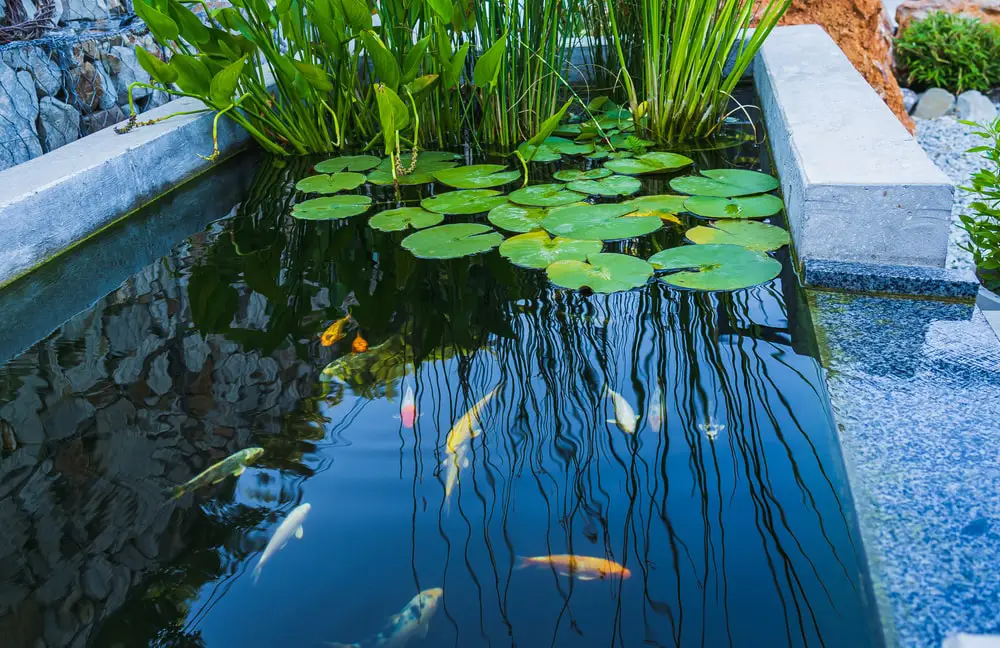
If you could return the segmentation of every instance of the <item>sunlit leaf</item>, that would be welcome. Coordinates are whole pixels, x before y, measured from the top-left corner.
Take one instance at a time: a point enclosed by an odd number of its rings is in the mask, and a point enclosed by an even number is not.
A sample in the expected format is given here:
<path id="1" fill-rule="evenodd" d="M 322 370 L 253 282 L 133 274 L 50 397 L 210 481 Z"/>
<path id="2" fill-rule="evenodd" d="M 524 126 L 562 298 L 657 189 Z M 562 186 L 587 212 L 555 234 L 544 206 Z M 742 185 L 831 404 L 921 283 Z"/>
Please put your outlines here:
<path id="1" fill-rule="evenodd" d="M 549 210 L 545 208 L 523 206 L 512 203 L 506 203 L 489 210 L 488 219 L 493 225 L 504 230 L 523 233 L 541 229 L 541 221 L 547 215 Z"/>
<path id="2" fill-rule="evenodd" d="M 507 202 L 508 198 L 495 190 L 481 189 L 479 190 L 464 190 L 442 193 L 430 198 L 426 198 L 421 201 L 421 206 L 426 209 L 437 213 L 457 215 L 469 215 L 488 211 Z"/>
<path id="3" fill-rule="evenodd" d="M 692 196 L 687 198 L 685 205 L 686 210 L 703 217 L 712 218 L 742 219 L 767 217 L 780 212 L 783 208 L 783 200 L 771 194 L 758 195 L 729 198 L 710 196 Z"/>
<path id="4" fill-rule="evenodd" d="M 685 156 L 673 153 L 661 152 L 651 152 L 631 158 L 623 158 L 606 161 L 604 167 L 616 173 L 630 175 L 639 175 L 659 173 L 674 171 L 692 164 L 693 160 Z"/>
<path id="5" fill-rule="evenodd" d="M 545 231 L 534 231 L 509 238 L 500 245 L 499 252 L 512 263 L 521 267 L 536 269 L 544 269 L 555 261 L 566 260 L 585 261 L 589 255 L 599 253 L 604 245 L 601 241 L 590 241 L 557 237 L 552 239 Z"/>
<path id="6" fill-rule="evenodd" d="M 618 204 L 608 204 L 594 205 L 584 204 L 556 208 L 552 209 L 542 222 L 543 229 L 554 235 L 585 240 L 598 240 L 611 241 L 632 238 L 649 234 L 661 228 L 662 224 L 661 220 L 654 216 L 632 216 L 635 207 Z"/>
<path id="7" fill-rule="evenodd" d="M 781 272 L 781 263 L 765 254 L 736 245 L 718 244 L 688 245 L 664 250 L 652 256 L 649 261 L 657 270 L 675 270 L 679 271 L 657 277 L 661 281 L 672 286 L 709 291 L 726 291 L 737 290 L 764 283 L 773 279 Z"/>
<path id="8" fill-rule="evenodd" d="M 596 180 L 607 177 L 612 176 L 612 171 L 605 168 L 595 168 L 590 170 L 568 169 L 558 171 L 553 174 L 553 179 L 563 182 L 571 182 L 579 180 Z"/>
<path id="9" fill-rule="evenodd" d="M 333 194 L 342 191 L 355 189 L 365 182 L 365 177 L 362 173 L 346 172 L 340 172 L 329 175 L 321 174 L 307 177 L 297 182 L 296 189 L 306 193 Z"/>
<path id="10" fill-rule="evenodd" d="M 684 204 L 688 196 L 664 195 L 649 195 L 637 197 L 626 201 L 622 204 L 634 208 L 633 216 L 655 216 L 665 221 L 680 223 L 681 219 L 676 215 L 685 211 Z"/>
<path id="11" fill-rule="evenodd" d="M 475 64 L 473 72 L 473 80 L 476 86 L 487 88 L 490 92 L 495 87 L 499 73 L 502 60 L 506 51 L 506 46 L 507 32 L 495 41 L 486 51 L 481 54 Z"/>
<path id="12" fill-rule="evenodd" d="M 427 259 L 450 259 L 485 252 L 499 245 L 503 240 L 503 236 L 486 225 L 471 223 L 459 223 L 438 226 L 419 231 L 404 238 L 401 245 L 415 256 Z"/>
<path id="13" fill-rule="evenodd" d="M 355 216 L 367 212 L 373 200 L 368 196 L 352 195 L 339 195 L 313 199 L 296 204 L 293 208 L 292 217 L 304 220 L 331 220 Z"/>
<path id="14" fill-rule="evenodd" d="M 401 174 L 397 176 L 400 186 L 408 186 L 424 184 L 435 182 L 434 173 L 441 170 L 457 166 L 460 156 L 451 153 L 436 151 L 425 151 L 419 153 L 416 165 L 408 174 Z M 389 185 L 393 184 L 391 159 L 386 158 L 381 162 L 376 170 L 368 174 L 368 181 L 377 185 Z M 408 168 L 410 156 L 409 152 L 403 152 L 404 170 Z"/>
<path id="15" fill-rule="evenodd" d="M 375 156 L 369 155 L 353 155 L 349 156 L 340 156 L 329 159 L 316 164 L 314 168 L 317 172 L 324 173 L 337 173 L 342 171 L 359 172 L 364 172 L 375 168 L 380 164 L 381 159 Z"/>
<path id="16" fill-rule="evenodd" d="M 725 244 L 738 245 L 756 251 L 765 252 L 779 249 L 791 241 L 787 231 L 779 227 L 753 221 L 740 221 L 720 220 L 712 223 L 708 226 L 698 226 L 688 230 L 686 234 L 687 238 L 697 244 Z"/>
<path id="17" fill-rule="evenodd" d="M 645 285 L 653 272 L 653 267 L 642 259 L 628 255 L 607 253 L 590 254 L 587 262 L 575 260 L 557 261 L 548 266 L 546 272 L 550 281 L 559 286 L 572 289 L 588 288 L 595 292 L 607 293 L 627 290 Z"/>
<path id="18" fill-rule="evenodd" d="M 506 170 L 506 166 L 491 164 L 479 164 L 450 168 L 436 172 L 434 176 L 439 182 L 458 189 L 483 189 L 500 186 L 519 179 L 521 175 L 520 170 Z"/>
<path id="19" fill-rule="evenodd" d="M 404 207 L 380 212 L 369 220 L 369 226 L 380 231 L 388 232 L 405 230 L 409 228 L 422 229 L 440 224 L 445 215 L 427 211 L 420 207 Z"/>
<path id="20" fill-rule="evenodd" d="M 754 171 L 738 169 L 715 169 L 702 171 L 700 176 L 684 176 L 671 179 L 670 186 L 677 192 L 700 196 L 732 197 L 763 193 L 776 189 L 779 185 L 778 180 L 772 176 Z"/>
<path id="21" fill-rule="evenodd" d="M 515 190 L 508 196 L 511 201 L 520 205 L 536 207 L 551 207 L 568 205 L 581 201 L 586 197 L 576 192 L 567 190 L 565 185 L 556 183 L 549 184 L 532 185 Z"/>
<path id="22" fill-rule="evenodd" d="M 588 195 L 595 195 L 611 197 L 632 195 L 639 191 L 642 186 L 640 180 L 627 176 L 613 175 L 597 180 L 579 180 L 568 183 L 567 188 L 573 191 Z"/>

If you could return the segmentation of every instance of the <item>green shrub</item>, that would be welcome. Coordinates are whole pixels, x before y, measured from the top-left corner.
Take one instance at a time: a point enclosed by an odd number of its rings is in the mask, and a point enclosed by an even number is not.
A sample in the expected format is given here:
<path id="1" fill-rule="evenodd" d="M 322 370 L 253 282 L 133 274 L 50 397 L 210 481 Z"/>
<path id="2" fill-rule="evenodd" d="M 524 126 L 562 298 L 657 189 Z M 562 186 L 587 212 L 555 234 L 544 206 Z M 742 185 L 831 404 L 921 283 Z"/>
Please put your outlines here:
<path id="1" fill-rule="evenodd" d="M 963 247 L 972 253 L 980 276 L 991 289 L 996 289 L 996 281 L 1000 273 L 1000 118 L 989 125 L 979 125 L 972 122 L 961 122 L 979 129 L 974 133 L 986 140 L 986 144 L 973 148 L 969 152 L 981 153 L 987 165 L 973 175 L 971 186 L 961 189 L 974 193 L 978 199 L 970 205 L 974 213 L 959 216 L 963 227 L 968 233 L 970 238 L 970 245 Z"/>
<path id="2" fill-rule="evenodd" d="M 908 85 L 917 89 L 940 87 L 955 93 L 971 90 L 985 91 L 1000 85 L 1000 26 L 984 23 L 977 19 L 936 11 L 923 20 L 912 22 L 895 41 L 896 63 Z"/>

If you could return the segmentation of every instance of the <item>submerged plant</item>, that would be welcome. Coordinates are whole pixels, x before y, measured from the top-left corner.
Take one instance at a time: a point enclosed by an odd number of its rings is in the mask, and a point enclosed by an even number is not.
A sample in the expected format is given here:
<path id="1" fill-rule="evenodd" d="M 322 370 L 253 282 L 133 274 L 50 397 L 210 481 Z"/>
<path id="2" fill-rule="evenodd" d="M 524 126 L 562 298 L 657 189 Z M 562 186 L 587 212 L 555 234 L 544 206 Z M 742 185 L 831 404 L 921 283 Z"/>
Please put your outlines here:
<path id="1" fill-rule="evenodd" d="M 986 144 L 972 148 L 969 152 L 980 153 L 987 164 L 972 176 L 971 185 L 961 188 L 976 195 L 978 199 L 970 204 L 973 214 L 964 214 L 960 216 L 962 226 L 969 235 L 970 243 L 962 246 L 972 254 L 981 277 L 990 289 L 1000 287 L 998 276 L 1000 272 L 1000 118 L 988 125 L 978 125 L 972 122 L 961 122 L 979 129 L 973 133 L 986 140 Z"/>

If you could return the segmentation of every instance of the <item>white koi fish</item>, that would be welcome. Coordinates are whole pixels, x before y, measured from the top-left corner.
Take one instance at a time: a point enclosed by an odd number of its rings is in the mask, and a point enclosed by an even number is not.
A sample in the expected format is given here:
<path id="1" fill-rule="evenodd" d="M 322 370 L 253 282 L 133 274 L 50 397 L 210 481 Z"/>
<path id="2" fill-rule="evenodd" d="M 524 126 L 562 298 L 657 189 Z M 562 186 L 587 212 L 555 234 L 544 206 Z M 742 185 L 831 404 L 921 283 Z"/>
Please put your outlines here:
<path id="1" fill-rule="evenodd" d="M 253 572 L 254 584 L 258 581 L 264 564 L 275 554 L 282 549 L 293 536 L 299 540 L 304 536 L 303 524 L 312 506 L 308 503 L 303 503 L 294 509 L 278 527 L 265 548 Z"/>
<path id="2" fill-rule="evenodd" d="M 605 394 L 612 402 L 614 409 L 615 419 L 608 419 L 607 422 L 617 425 L 621 430 L 627 434 L 634 434 L 637 426 L 637 417 L 634 410 L 624 397 L 609 387 L 605 386 Z"/>
<path id="3" fill-rule="evenodd" d="M 499 389 L 499 385 L 487 394 L 470 408 L 452 427 L 446 439 L 446 448 L 449 453 L 453 453 L 463 444 L 478 436 L 481 432 L 479 416 L 486 405 L 495 395 Z"/>
<path id="4" fill-rule="evenodd" d="M 709 422 L 698 424 L 698 430 L 705 434 L 709 441 L 715 441 L 718 435 L 726 429 L 726 425 L 718 423 L 712 418 L 710 417 L 708 421 Z"/>
<path id="5" fill-rule="evenodd" d="M 652 395 L 647 417 L 650 428 L 660 433 L 664 416 L 663 395 L 659 383 L 657 385 Z"/>
<path id="6" fill-rule="evenodd" d="M 414 596 L 400 612 L 390 617 L 383 629 L 376 635 L 362 642 L 348 644 L 338 643 L 328 644 L 333 648 L 402 648 L 415 638 L 426 638 L 431 620 L 436 612 L 443 595 L 443 588 L 433 588 L 425 590 Z"/>

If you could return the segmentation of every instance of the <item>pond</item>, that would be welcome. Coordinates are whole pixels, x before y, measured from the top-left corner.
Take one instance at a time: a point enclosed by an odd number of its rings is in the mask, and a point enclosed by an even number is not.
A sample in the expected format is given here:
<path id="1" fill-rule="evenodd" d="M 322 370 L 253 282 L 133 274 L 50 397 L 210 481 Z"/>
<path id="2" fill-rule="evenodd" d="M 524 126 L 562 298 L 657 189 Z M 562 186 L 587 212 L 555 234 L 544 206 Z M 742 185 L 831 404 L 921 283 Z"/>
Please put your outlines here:
<path id="1" fill-rule="evenodd" d="M 878 615 L 808 314 L 786 247 L 773 254 L 783 265 L 777 279 L 735 292 L 693 292 L 652 280 L 640 288 L 607 294 L 558 288 L 540 271 L 515 267 L 496 251 L 451 260 L 420 260 L 400 245 L 407 232 L 375 232 L 364 217 L 314 223 L 290 218 L 298 182 L 318 160 L 262 160 L 238 210 L 189 237 L 105 296 L 100 271 L 73 277 L 72 255 L 129 256 L 131 239 L 109 232 L 46 268 L 55 282 L 76 282 L 92 304 L 0 367 L 0 525 L 0 629 L 8 646 L 318 646 L 328 642 L 369 646 L 882 646 Z M 724 150 L 688 151 L 698 169 L 741 168 L 772 172 L 766 146 L 749 137 Z M 684 213 L 655 233 L 604 247 L 643 258 L 680 244 L 696 217 Z M 392 187 L 361 188 L 381 206 L 413 205 L 429 187 L 404 187 L 398 203 Z M 176 488 L 228 456 L 260 447 L 190 487 Z M 644 194 L 663 194 L 678 173 L 641 178 Z M 585 163 L 531 165 L 531 184 L 550 182 L 553 171 Z M 17 284 L 0 295 L 0 304 L 11 303 Z M 41 297 L 33 311 L 59 308 Z M 467 162 L 504 162 L 487 155 Z"/>

